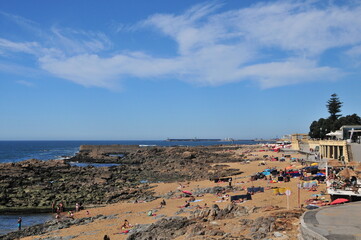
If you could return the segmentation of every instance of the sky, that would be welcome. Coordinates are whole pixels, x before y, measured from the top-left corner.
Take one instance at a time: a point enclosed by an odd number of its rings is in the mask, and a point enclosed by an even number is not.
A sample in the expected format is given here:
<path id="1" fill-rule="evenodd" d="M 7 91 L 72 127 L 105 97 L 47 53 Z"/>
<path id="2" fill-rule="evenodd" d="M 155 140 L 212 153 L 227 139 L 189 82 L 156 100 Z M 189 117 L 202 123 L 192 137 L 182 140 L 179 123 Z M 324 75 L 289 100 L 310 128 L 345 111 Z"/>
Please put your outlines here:
<path id="1" fill-rule="evenodd" d="M 127 140 L 179 138 L 232 138 L 239 139 L 274 138 L 293 133 L 308 133 L 311 121 L 329 117 L 325 103 L 335 92 L 343 103 L 342 112 L 343 116 L 355 113 L 361 116 L 361 78 L 361 1 L 326 1 L 322 0 L 278 1 L 196 1 L 142 0 L 122 1 L 68 0 L 58 1 L 38 0 L 34 1 L 4 0 L 0 4 L 0 140 Z"/>

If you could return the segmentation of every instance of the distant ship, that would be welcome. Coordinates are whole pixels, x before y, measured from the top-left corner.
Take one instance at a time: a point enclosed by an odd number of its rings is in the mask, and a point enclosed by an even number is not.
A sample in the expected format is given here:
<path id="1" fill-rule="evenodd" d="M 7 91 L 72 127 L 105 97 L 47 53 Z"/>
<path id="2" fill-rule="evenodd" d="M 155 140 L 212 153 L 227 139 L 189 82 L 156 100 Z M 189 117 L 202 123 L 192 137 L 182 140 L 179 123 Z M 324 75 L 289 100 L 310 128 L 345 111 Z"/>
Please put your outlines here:
<path id="1" fill-rule="evenodd" d="M 178 141 L 183 142 L 201 142 L 205 141 L 203 142 L 214 141 L 223 141 L 220 139 L 200 139 L 196 138 L 190 139 L 171 139 L 169 138 L 164 141 L 175 142 L 180 142 Z"/>

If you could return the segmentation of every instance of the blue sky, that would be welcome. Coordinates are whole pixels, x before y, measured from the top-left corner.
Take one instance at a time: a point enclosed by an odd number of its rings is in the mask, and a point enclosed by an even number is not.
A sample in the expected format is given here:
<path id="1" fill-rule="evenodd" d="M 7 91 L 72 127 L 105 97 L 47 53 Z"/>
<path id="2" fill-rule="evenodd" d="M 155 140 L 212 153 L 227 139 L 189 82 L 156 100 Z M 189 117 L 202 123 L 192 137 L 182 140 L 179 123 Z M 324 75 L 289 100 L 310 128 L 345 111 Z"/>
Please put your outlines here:
<path id="1" fill-rule="evenodd" d="M 269 138 L 291 133 L 306 133 L 312 121 L 329 115 L 325 105 L 331 94 L 336 92 L 344 103 L 342 114 L 361 114 L 360 74 L 361 58 L 361 3 L 357 1 L 172 1 L 163 0 L 153 1 L 144 0 L 122 1 L 51 1 L 43 0 L 33 1 L 5 0 L 0 4 L 0 140 L 108 140 L 184 138 L 222 138 L 231 137 L 239 139 Z"/>

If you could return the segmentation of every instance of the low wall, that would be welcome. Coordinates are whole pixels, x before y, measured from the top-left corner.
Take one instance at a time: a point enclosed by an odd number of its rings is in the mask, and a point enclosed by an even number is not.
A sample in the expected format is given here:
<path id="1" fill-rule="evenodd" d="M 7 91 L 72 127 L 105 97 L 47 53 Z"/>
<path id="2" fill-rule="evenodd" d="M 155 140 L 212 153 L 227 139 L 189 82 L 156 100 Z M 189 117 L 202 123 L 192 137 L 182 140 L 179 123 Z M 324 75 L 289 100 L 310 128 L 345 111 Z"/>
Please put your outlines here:
<path id="1" fill-rule="evenodd" d="M 300 221 L 300 226 L 299 230 L 300 232 L 299 237 L 298 235 L 299 240 L 328 240 L 325 237 L 310 229 L 306 224 L 304 220 L 304 218 L 306 214 L 310 214 L 311 211 L 307 211 L 301 216 Z M 314 210 L 315 212 L 318 210 Z"/>

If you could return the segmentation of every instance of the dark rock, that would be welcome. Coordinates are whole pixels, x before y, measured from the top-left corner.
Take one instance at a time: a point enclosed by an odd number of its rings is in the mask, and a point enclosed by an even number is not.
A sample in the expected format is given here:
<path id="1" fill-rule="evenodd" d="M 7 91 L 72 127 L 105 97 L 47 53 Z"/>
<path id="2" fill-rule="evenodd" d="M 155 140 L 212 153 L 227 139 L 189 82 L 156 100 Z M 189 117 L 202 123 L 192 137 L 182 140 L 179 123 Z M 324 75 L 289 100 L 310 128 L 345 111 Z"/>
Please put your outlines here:
<path id="1" fill-rule="evenodd" d="M 225 232 L 218 229 L 219 230 L 215 230 L 213 229 L 208 231 L 204 234 L 211 236 L 222 236 L 226 233 Z"/>
<path id="2" fill-rule="evenodd" d="M 195 158 L 195 153 L 189 152 L 190 151 L 186 151 L 182 153 L 182 158 L 185 159 L 191 159 Z"/>
<path id="3" fill-rule="evenodd" d="M 164 218 L 160 220 L 153 224 L 148 225 L 135 228 L 133 233 L 128 236 L 127 240 L 163 240 L 172 239 L 185 234 L 186 232 L 186 228 L 192 224 L 194 224 L 194 222 L 184 217 L 172 217 L 168 218 Z"/>
<path id="4" fill-rule="evenodd" d="M 227 205 L 224 209 L 220 209 L 218 205 L 214 204 L 211 208 L 208 208 L 200 210 L 194 211 L 192 215 L 191 214 L 190 219 L 206 219 L 210 220 L 221 219 L 232 218 L 244 216 L 248 215 L 248 211 L 246 207 L 237 205 L 235 204 L 231 204 Z"/>

